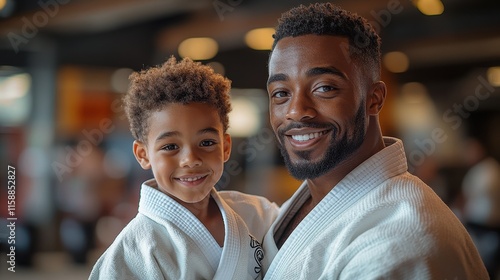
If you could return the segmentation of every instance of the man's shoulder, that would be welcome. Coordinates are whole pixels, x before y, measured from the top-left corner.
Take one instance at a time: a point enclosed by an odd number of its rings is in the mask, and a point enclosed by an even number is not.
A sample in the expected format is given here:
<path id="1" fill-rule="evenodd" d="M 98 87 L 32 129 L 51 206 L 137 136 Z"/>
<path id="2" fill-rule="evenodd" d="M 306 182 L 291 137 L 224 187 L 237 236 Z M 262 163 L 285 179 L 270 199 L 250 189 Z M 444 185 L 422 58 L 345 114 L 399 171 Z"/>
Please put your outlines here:
<path id="1" fill-rule="evenodd" d="M 452 232 L 466 234 L 461 222 L 441 198 L 430 187 L 417 177 L 407 172 L 406 173 L 396 176 L 383 183 L 369 199 L 374 204 L 366 208 L 373 210 L 365 212 L 368 215 L 375 215 L 375 213 L 388 213 L 382 215 L 390 224 L 394 224 L 396 228 L 404 228 L 419 234 L 423 237 L 431 238 L 440 235 L 454 234 Z"/>

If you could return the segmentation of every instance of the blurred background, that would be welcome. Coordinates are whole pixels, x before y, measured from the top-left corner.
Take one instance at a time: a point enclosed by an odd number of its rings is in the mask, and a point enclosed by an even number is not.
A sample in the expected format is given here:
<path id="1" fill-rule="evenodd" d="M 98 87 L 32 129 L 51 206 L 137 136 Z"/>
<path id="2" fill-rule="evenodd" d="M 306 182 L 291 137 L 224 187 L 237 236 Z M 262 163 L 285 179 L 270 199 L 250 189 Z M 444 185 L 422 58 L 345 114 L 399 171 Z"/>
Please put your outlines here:
<path id="1" fill-rule="evenodd" d="M 273 133 L 268 124 L 268 100 L 265 88 L 271 35 L 281 13 L 294 6 L 314 1 L 281 0 L 277 1 L 249 0 L 0 0 L 0 191 L 1 237 L 0 274 L 2 279 L 86 279 L 95 261 L 137 211 L 140 184 L 152 176 L 150 172 L 142 170 L 132 155 L 132 140 L 121 104 L 121 96 L 127 90 L 129 73 L 162 63 L 170 55 L 178 57 L 188 56 L 212 67 L 232 80 L 232 96 L 231 133 L 233 137 L 233 153 L 218 187 L 262 195 L 281 205 L 301 183 L 289 176 L 276 148 Z M 500 173 L 500 2 L 495 0 L 370 0 L 341 0 L 332 2 L 365 17 L 383 38 L 383 79 L 389 87 L 389 94 L 381 116 L 384 134 L 401 138 L 405 143 L 410 171 L 430 185 L 458 216 L 472 235 L 492 276 L 498 271 L 500 240 Z M 11 229 L 5 226 L 9 217 L 15 217 L 16 273 L 8 272 Z M 7 182 L 9 165 L 15 168 L 15 208 L 9 208 Z"/>

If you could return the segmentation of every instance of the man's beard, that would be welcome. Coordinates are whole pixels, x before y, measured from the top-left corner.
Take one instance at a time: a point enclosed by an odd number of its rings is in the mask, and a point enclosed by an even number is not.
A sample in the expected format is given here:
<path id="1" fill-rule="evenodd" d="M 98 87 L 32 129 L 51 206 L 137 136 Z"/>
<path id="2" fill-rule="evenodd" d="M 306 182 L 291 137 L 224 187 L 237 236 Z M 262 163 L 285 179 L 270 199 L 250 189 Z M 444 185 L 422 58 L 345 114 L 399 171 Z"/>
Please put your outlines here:
<path id="1" fill-rule="evenodd" d="M 349 135 L 345 134 L 340 139 L 336 139 L 338 132 L 337 127 L 329 124 L 315 123 L 294 123 L 284 129 L 278 130 L 278 136 L 280 140 L 279 147 L 287 168 L 292 176 L 300 180 L 316 178 L 326 173 L 335 167 L 353 153 L 360 147 L 364 140 L 366 130 L 365 125 L 365 109 L 364 102 L 361 103 L 353 120 L 353 134 L 349 139 Z M 284 131 L 294 128 L 300 128 L 305 127 L 322 128 L 331 130 L 332 137 L 326 152 L 323 158 L 317 161 L 311 158 L 311 151 L 301 151 L 293 152 L 299 157 L 303 159 L 297 163 L 293 163 L 284 145 L 285 138 Z"/>

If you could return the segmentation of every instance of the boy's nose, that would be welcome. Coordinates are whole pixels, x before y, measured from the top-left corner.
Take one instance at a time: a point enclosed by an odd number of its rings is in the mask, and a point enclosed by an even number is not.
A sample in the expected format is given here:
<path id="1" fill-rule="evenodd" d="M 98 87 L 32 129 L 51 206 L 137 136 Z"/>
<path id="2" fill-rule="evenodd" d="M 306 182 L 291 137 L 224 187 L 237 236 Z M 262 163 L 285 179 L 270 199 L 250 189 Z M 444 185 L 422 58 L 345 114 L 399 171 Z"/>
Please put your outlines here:
<path id="1" fill-rule="evenodd" d="M 193 168 L 194 167 L 199 166 L 202 164 L 202 160 L 201 159 L 193 149 L 186 149 L 183 153 L 180 163 L 180 166 L 183 167 Z"/>

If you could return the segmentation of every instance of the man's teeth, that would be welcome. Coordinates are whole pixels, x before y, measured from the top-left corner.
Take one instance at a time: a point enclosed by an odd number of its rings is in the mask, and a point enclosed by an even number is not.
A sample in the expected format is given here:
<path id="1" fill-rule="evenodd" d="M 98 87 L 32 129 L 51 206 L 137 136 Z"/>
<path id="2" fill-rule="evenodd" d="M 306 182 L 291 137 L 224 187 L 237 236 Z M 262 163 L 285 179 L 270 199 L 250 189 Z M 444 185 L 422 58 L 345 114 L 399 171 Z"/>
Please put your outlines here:
<path id="1" fill-rule="evenodd" d="M 181 178 L 178 179 L 181 181 L 185 181 L 190 182 L 198 180 L 204 177 L 205 176 L 199 176 L 197 177 Z"/>
<path id="2" fill-rule="evenodd" d="M 317 132 L 308 134 L 300 135 L 292 135 L 292 139 L 298 141 L 307 141 L 318 137 L 324 134 L 324 132 Z"/>

